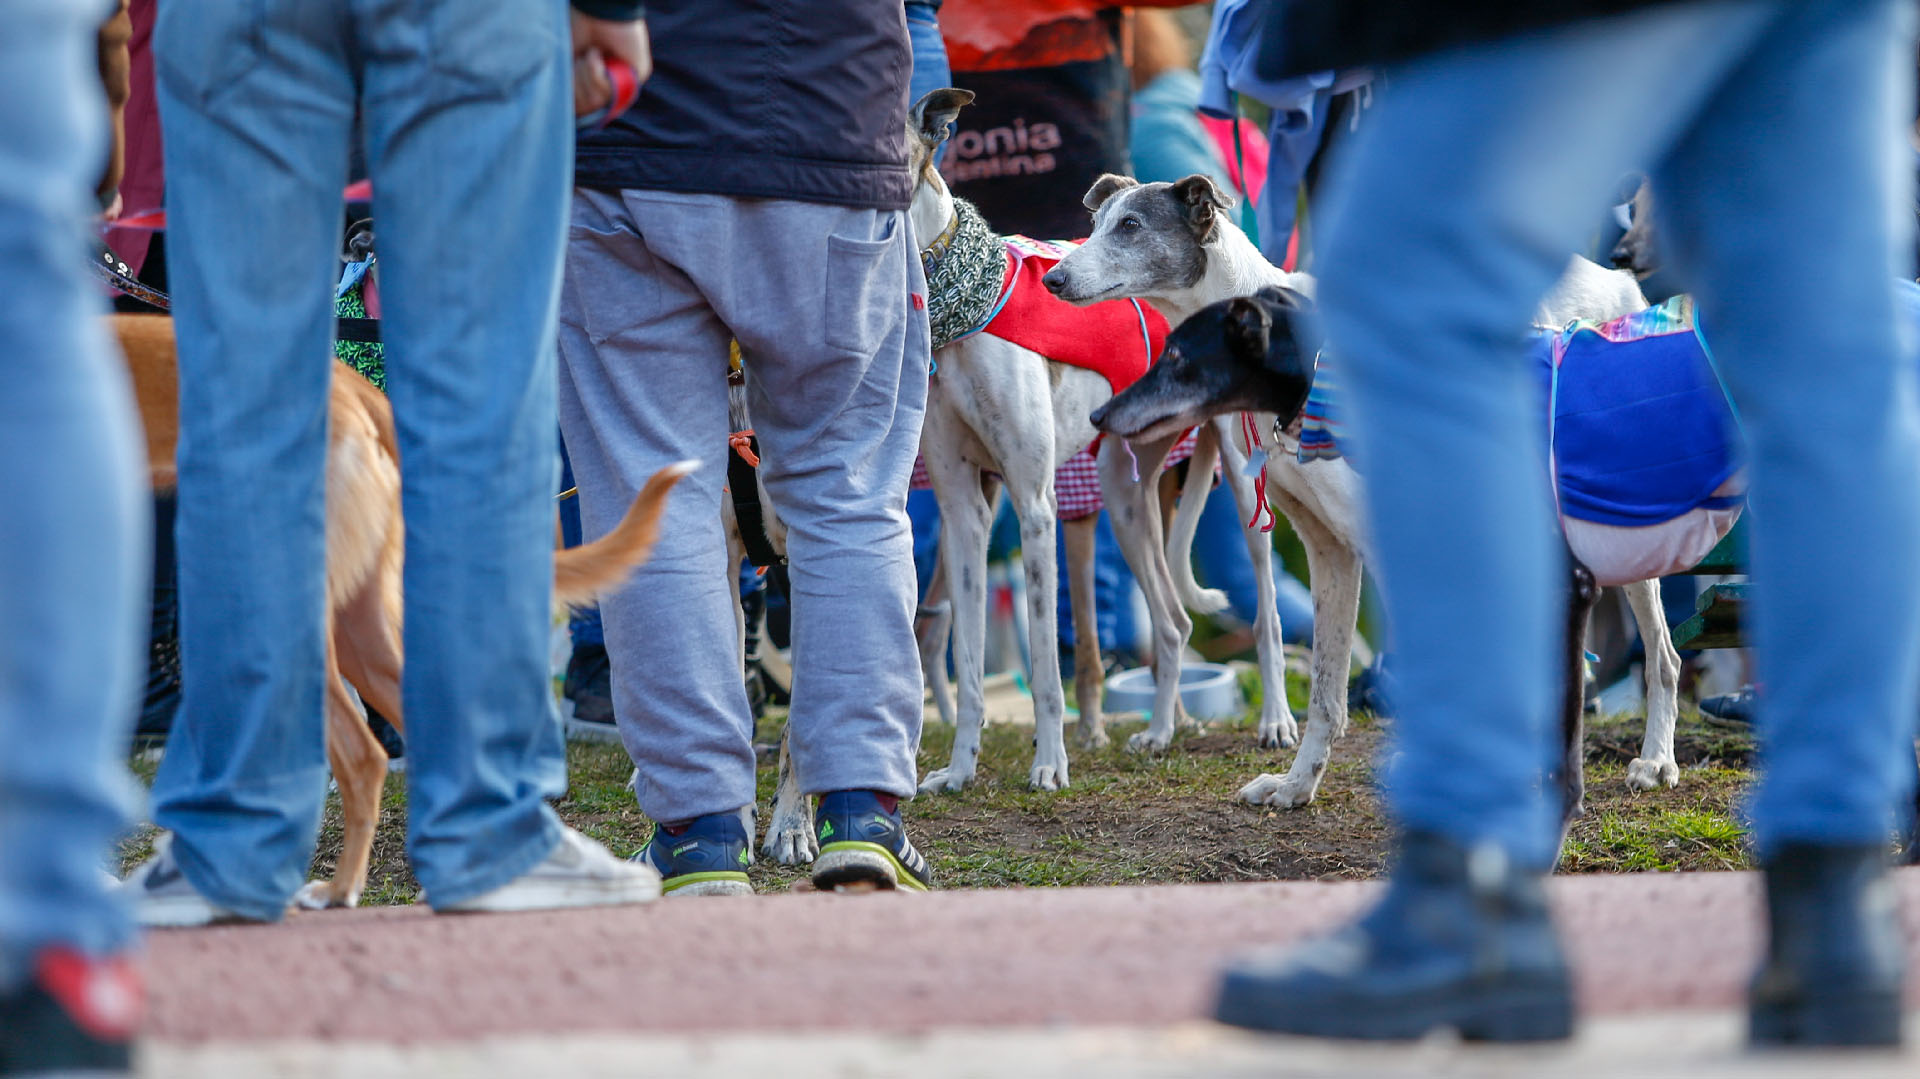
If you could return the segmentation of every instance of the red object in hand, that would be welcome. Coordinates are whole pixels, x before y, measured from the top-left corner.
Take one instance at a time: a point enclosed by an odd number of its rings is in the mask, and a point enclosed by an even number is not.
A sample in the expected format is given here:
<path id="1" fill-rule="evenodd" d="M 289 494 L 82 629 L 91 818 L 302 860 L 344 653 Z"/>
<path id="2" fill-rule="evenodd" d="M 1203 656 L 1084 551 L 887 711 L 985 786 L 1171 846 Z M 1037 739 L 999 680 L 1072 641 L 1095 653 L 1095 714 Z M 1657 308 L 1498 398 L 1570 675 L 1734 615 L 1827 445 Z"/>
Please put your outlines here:
<path id="1" fill-rule="evenodd" d="M 612 100 L 604 107 L 577 119 L 576 126 L 581 131 L 602 129 L 634 105 L 641 87 L 637 71 L 625 61 L 616 57 L 610 57 L 603 60 L 612 89 Z"/>

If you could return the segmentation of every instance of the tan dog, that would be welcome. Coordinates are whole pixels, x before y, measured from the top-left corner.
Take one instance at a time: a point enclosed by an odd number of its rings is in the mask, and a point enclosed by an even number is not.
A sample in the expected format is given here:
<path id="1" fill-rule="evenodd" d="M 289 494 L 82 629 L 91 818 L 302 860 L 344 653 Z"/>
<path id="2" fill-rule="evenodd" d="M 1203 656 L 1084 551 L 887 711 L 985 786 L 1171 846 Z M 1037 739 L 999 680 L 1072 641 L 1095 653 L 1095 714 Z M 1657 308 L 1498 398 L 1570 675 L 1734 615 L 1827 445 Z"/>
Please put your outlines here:
<path id="1" fill-rule="evenodd" d="M 342 679 L 398 729 L 404 729 L 401 699 L 404 526 L 401 515 L 398 451 L 390 403 L 371 383 L 343 363 L 333 365 L 325 487 L 328 664 L 337 676 L 326 680 L 326 742 L 330 764 L 340 790 L 344 820 L 343 848 L 332 881 L 311 881 L 295 898 L 304 907 L 355 906 L 364 885 L 387 767 L 386 755 L 363 719 Z M 175 451 L 178 435 L 178 375 L 172 321 L 166 316 L 121 314 L 111 317 L 128 365 L 145 431 L 151 479 L 157 490 L 176 483 Z M 618 527 L 598 541 L 555 553 L 555 598 L 564 604 L 591 603 L 600 592 L 620 585 L 651 553 L 669 489 L 694 466 L 683 462 L 661 470 L 651 477 Z"/>

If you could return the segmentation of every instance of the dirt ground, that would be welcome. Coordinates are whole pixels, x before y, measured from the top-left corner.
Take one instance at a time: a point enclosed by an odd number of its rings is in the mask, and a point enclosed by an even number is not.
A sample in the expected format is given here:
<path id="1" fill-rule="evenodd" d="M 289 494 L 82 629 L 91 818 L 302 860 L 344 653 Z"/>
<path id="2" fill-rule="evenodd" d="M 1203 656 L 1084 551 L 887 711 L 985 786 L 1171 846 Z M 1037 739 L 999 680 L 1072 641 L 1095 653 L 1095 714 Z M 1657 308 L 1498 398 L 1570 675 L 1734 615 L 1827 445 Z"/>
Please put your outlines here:
<path id="1" fill-rule="evenodd" d="M 1053 794 L 1026 789 L 1031 729 L 1000 724 L 987 728 L 976 785 L 961 794 L 922 796 L 905 807 L 909 826 L 942 887 L 984 888 L 1193 882 L 1368 878 L 1383 871 L 1387 832 L 1371 776 L 1390 722 L 1360 713 L 1336 749 L 1319 797 L 1303 810 L 1279 810 L 1243 804 L 1233 795 L 1260 772 L 1284 770 L 1292 752 L 1257 749 L 1251 719 L 1181 734 L 1167 752 L 1148 756 L 1127 752 L 1123 742 L 1140 723 L 1113 724 L 1113 745 L 1096 752 L 1072 750 L 1072 787 Z M 1740 803 L 1752 752 L 1745 729 L 1712 725 L 1688 709 L 1676 742 L 1683 778 L 1676 789 L 1637 794 L 1624 787 L 1624 768 L 1639 743 L 1640 722 L 1628 717 L 1592 720 L 1588 751 L 1589 813 L 1574 828 L 1562 866 L 1564 872 L 1744 868 L 1747 863 Z M 652 827 L 625 788 L 631 765 L 618 745 L 576 744 L 570 748 L 571 788 L 555 805 L 564 819 L 626 856 L 641 850 Z M 419 892 L 404 859 L 405 777 L 396 774 L 388 786 L 365 904 L 410 903 Z M 314 865 L 315 875 L 329 873 L 341 843 L 337 801 L 331 797 Z M 945 763 L 952 731 L 930 723 L 921 754 L 921 772 Z M 760 862 L 752 872 L 760 890 L 789 889 L 804 878 L 801 872 Z M 759 776 L 763 822 L 775 779 L 769 753 Z M 123 847 L 128 864 L 145 855 L 152 830 L 144 829 Z M 775 712 L 758 729 L 763 743 L 777 743 L 782 718 Z"/>

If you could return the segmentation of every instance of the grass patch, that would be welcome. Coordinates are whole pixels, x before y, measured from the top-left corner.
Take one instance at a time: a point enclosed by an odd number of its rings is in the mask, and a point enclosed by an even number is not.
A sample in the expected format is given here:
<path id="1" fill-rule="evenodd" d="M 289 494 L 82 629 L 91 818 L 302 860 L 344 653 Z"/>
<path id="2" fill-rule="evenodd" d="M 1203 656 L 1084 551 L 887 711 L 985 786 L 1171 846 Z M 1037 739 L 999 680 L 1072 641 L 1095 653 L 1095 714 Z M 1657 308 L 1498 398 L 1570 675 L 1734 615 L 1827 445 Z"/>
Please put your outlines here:
<path id="1" fill-rule="evenodd" d="M 963 793 L 920 797 L 905 807 L 910 829 L 942 887 L 1043 887 L 1253 880 L 1366 878 L 1383 872 L 1389 832 L 1374 784 L 1372 765 L 1392 722 L 1359 714 L 1336 747 L 1317 800 L 1304 809 L 1284 811 L 1243 804 L 1235 793 L 1258 773 L 1284 771 L 1293 754 L 1256 748 L 1259 679 L 1251 676 L 1248 713 L 1238 721 L 1180 733 L 1167 753 L 1143 756 L 1123 747 L 1140 722 L 1110 724 L 1110 745 L 1091 752 L 1070 744 L 1072 786 L 1060 792 L 1036 792 L 1026 786 L 1032 751 L 1030 728 L 996 724 L 985 729 L 977 781 Z M 1632 793 L 1625 786 L 1625 762 L 1636 755 L 1640 721 L 1611 717 L 1592 722 L 1588 753 L 1588 815 L 1572 829 L 1561 870 L 1570 872 L 1745 868 L 1749 864 L 1739 806 L 1753 749 L 1745 731 L 1714 725 L 1688 711 L 1675 740 L 1683 776 L 1677 789 Z M 624 857 L 639 852 L 652 828 L 626 788 L 632 765 L 619 745 L 579 744 L 569 746 L 570 788 L 555 805 L 562 818 Z M 420 890 L 405 861 L 405 776 L 387 784 L 364 904 L 402 904 L 416 901 Z M 341 844 L 337 797 L 329 796 L 313 867 L 314 875 L 330 875 Z M 749 876 L 760 891 L 787 890 L 804 878 L 804 872 L 757 861 Z M 920 773 L 946 764 L 953 731 L 932 723 L 925 729 Z M 122 843 L 122 864 L 129 867 L 150 854 L 152 830 L 144 827 Z M 763 824 L 776 781 L 773 759 L 766 755 L 758 775 Z M 762 743 L 777 743 L 784 718 L 776 714 L 761 723 L 755 735 Z M 1300 712 L 1307 692 L 1303 675 L 1288 674 L 1289 698 Z M 150 783 L 155 765 L 135 760 L 135 773 Z"/>

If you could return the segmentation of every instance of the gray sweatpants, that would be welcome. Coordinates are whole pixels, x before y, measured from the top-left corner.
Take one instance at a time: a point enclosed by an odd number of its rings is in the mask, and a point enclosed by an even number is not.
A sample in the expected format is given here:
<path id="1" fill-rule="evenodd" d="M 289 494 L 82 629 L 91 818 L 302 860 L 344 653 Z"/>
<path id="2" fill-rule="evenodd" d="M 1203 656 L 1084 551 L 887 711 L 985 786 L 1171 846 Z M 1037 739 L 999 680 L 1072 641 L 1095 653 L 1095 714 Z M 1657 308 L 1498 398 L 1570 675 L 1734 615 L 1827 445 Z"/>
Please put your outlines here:
<path id="1" fill-rule="evenodd" d="M 915 583 L 905 499 L 921 429 L 927 385 L 928 324 L 914 297 L 926 291 L 905 214 L 789 201 L 642 191 L 575 193 L 560 317 L 560 415 L 588 538 L 608 532 L 651 472 L 678 459 L 700 459 L 704 466 L 675 489 L 650 563 L 601 604 L 618 725 L 639 773 L 638 802 L 647 816 L 667 822 L 734 810 L 755 800 L 755 753 L 731 610 L 738 588 L 721 527 L 729 430 L 726 380 L 729 337 L 743 346 L 750 414 L 762 448 L 767 487 L 788 527 L 795 677 L 789 725 L 793 758 L 808 792 L 865 788 L 905 796 L 913 794 L 923 686 L 912 629 Z"/>

